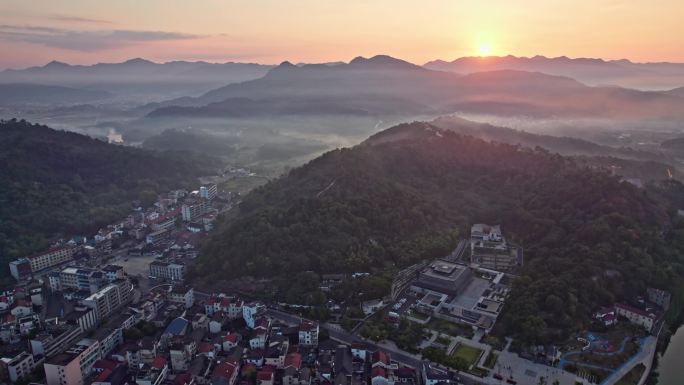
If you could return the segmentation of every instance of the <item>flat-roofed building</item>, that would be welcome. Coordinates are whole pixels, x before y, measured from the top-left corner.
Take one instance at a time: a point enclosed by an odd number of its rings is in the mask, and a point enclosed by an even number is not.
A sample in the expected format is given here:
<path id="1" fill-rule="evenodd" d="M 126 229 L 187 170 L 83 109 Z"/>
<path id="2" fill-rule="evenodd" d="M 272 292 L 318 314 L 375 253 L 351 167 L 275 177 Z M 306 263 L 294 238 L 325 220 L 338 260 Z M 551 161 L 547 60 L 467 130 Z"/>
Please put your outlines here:
<path id="1" fill-rule="evenodd" d="M 452 296 L 460 294 L 472 279 L 472 274 L 470 270 L 467 266 L 444 260 L 438 259 L 431 263 L 418 273 L 418 279 L 413 283 L 411 287 L 413 291 L 422 293 L 430 291 L 447 294 Z"/>
<path id="2" fill-rule="evenodd" d="M 66 247 L 55 247 L 42 252 L 36 253 L 25 258 L 28 259 L 33 273 L 64 263 L 71 261 L 78 247 L 64 246 Z"/>
<path id="3" fill-rule="evenodd" d="M 33 355 L 28 352 L 24 351 L 11 358 L 2 358 L 2 363 L 5 367 L 11 383 L 15 383 L 19 380 L 23 379 L 28 376 L 35 367 L 35 363 Z"/>
<path id="4" fill-rule="evenodd" d="M 150 276 L 157 278 L 166 279 L 176 281 L 182 281 L 184 278 L 186 268 L 184 264 L 180 263 L 172 263 L 160 261 L 154 261 L 149 264 L 150 272 Z"/>
<path id="5" fill-rule="evenodd" d="M 91 374 L 93 365 L 100 357 L 100 348 L 97 340 L 89 339 L 82 339 L 77 343 L 65 352 L 49 359 L 45 362 L 44 367 L 47 385 L 83 385 L 85 378 Z"/>

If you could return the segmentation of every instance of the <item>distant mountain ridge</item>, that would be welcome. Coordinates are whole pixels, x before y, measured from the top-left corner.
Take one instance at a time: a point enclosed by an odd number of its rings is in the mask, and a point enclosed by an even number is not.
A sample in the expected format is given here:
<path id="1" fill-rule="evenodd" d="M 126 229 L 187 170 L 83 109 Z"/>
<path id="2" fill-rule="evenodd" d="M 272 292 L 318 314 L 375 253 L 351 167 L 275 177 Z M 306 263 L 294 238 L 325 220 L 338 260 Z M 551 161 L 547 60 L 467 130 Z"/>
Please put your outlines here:
<path id="1" fill-rule="evenodd" d="M 0 83 L 29 83 L 84 88 L 106 91 L 124 97 L 145 100 L 151 98 L 159 99 L 163 97 L 201 94 L 217 86 L 254 79 L 264 76 L 273 66 L 251 63 L 238 63 L 234 62 L 220 63 L 177 61 L 158 63 L 139 58 L 117 63 L 99 63 L 92 65 L 72 65 L 57 61 L 53 61 L 44 65 L 19 70 L 9 69 L 0 72 Z"/>
<path id="2" fill-rule="evenodd" d="M 403 109 L 408 114 L 443 114 L 464 112 L 506 115 L 623 118 L 684 118 L 684 100 L 662 92 L 649 92 L 613 87 L 589 87 L 569 77 L 510 69 L 479 72 L 464 75 L 422 68 L 402 60 L 383 55 L 370 58 L 356 58 L 347 64 L 331 65 L 310 65 L 296 66 L 286 61 L 272 69 L 262 78 L 217 88 L 197 97 L 187 97 L 145 106 L 151 116 L 175 115 L 200 116 L 203 108 L 212 116 L 221 115 L 218 108 L 222 102 L 227 110 L 238 109 L 229 103 L 244 98 L 268 104 L 305 104 L 306 100 L 344 100 L 352 110 L 364 110 L 369 115 L 382 115 L 383 111 L 401 109 L 386 103 L 376 108 L 371 101 L 386 101 L 391 98 L 414 107 Z M 308 110 L 299 108 L 300 114 L 317 113 L 313 107 Z M 182 109 L 193 106 L 199 109 Z"/>
<path id="3" fill-rule="evenodd" d="M 684 63 L 636 63 L 625 59 L 617 60 L 609 60 L 589 58 L 547 57 L 538 55 L 533 57 L 518 57 L 510 55 L 506 56 L 468 57 L 459 58 L 452 61 L 436 60 L 425 63 L 423 67 L 434 70 L 454 72 L 462 74 L 506 69 L 527 71 L 542 72 L 552 75 L 567 76 L 591 85 L 602 85 L 611 84 L 625 87 L 645 89 L 667 89 L 684 82 Z"/>

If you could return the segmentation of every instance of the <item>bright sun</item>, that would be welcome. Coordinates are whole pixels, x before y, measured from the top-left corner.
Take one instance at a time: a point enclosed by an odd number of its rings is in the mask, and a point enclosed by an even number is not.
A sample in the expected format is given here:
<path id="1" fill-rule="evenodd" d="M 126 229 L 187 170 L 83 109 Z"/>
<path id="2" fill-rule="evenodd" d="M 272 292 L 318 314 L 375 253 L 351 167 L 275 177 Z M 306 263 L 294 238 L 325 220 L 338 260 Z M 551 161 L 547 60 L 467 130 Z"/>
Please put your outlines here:
<path id="1" fill-rule="evenodd" d="M 478 49 L 480 56 L 489 56 L 491 52 L 491 44 L 487 43 L 483 43 L 479 45 Z"/>

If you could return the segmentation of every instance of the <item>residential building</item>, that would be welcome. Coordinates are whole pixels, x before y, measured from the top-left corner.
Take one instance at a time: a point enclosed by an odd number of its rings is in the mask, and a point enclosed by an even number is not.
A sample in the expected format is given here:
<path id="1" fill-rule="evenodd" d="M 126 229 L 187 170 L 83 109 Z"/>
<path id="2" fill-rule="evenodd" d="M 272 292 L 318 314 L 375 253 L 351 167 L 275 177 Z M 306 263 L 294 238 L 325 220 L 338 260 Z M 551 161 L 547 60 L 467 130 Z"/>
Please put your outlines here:
<path id="1" fill-rule="evenodd" d="M 307 320 L 303 320 L 300 324 L 299 333 L 299 346 L 318 346 L 319 327 L 318 323 L 312 322 Z"/>
<path id="2" fill-rule="evenodd" d="M 255 323 L 258 317 L 265 311 L 265 307 L 263 304 L 256 302 L 251 302 L 253 303 L 243 304 L 242 308 L 243 312 L 243 318 L 248 328 L 252 329 L 255 327 Z"/>
<path id="3" fill-rule="evenodd" d="M 83 339 L 70 348 L 65 352 L 47 360 L 44 364 L 47 385 L 83 385 L 85 378 L 91 374 L 94 363 L 100 358 L 100 353 L 99 344 L 96 340 L 88 339 Z"/>
<path id="4" fill-rule="evenodd" d="M 219 363 L 212 372 L 211 377 L 211 384 L 230 385 L 235 385 L 240 369 L 240 365 L 239 361 L 231 358 Z"/>
<path id="5" fill-rule="evenodd" d="M 192 287 L 185 285 L 174 285 L 170 290 L 167 297 L 168 300 L 173 303 L 177 303 L 183 305 L 186 309 L 191 307 L 194 303 L 194 291 Z"/>
<path id="6" fill-rule="evenodd" d="M 617 314 L 626 318 L 632 323 L 641 326 L 648 331 L 652 331 L 658 317 L 657 313 L 652 309 L 647 308 L 645 309 L 622 303 L 617 303 L 615 307 Z"/>
<path id="7" fill-rule="evenodd" d="M 35 363 L 33 355 L 25 351 L 11 358 L 2 358 L 1 362 L 4 368 L 5 367 L 11 383 L 14 383 L 28 376 L 35 367 Z"/>
<path id="8" fill-rule="evenodd" d="M 100 321 L 107 317 L 130 300 L 131 296 L 131 286 L 129 282 L 125 280 L 119 284 L 115 283 L 108 285 L 102 289 L 83 300 L 82 299 L 82 304 L 90 308 L 95 310 L 95 314 L 98 320 Z"/>
<path id="9" fill-rule="evenodd" d="M 65 247 L 57 247 L 38 253 L 26 257 L 28 260 L 33 273 L 58 265 L 71 261 L 75 252 L 79 249 L 76 247 L 67 246 Z"/>
<path id="10" fill-rule="evenodd" d="M 116 265 L 107 265 L 102 269 L 108 282 L 112 283 L 116 280 L 123 279 L 125 278 L 125 274 L 124 269 L 122 266 Z"/>
<path id="11" fill-rule="evenodd" d="M 211 207 L 209 201 L 203 198 L 200 199 L 190 200 L 185 203 L 181 207 L 181 212 L 182 220 L 187 222 L 191 222 L 195 220 L 203 215 L 208 212 Z"/>
<path id="12" fill-rule="evenodd" d="M 667 291 L 659 289 L 653 288 L 647 288 L 647 295 L 648 301 L 658 305 L 666 312 L 669 308 L 671 300 L 671 294 Z"/>
<path id="13" fill-rule="evenodd" d="M 185 265 L 182 263 L 171 263 L 159 261 L 154 261 L 149 264 L 150 272 L 150 276 L 157 278 L 175 281 L 183 281 L 186 269 Z"/>
<path id="14" fill-rule="evenodd" d="M 211 200 L 215 198 L 218 192 L 217 185 L 215 184 L 210 184 L 208 185 L 204 185 L 200 187 L 199 192 L 200 197 L 209 200 Z"/>
<path id="15" fill-rule="evenodd" d="M 158 230 L 146 235 L 146 243 L 149 244 L 157 244 L 166 239 L 168 239 L 167 238 L 169 234 L 169 230 Z"/>
<path id="16" fill-rule="evenodd" d="M 84 268 L 68 267 L 61 270 L 59 274 L 60 285 L 59 283 L 60 290 L 66 290 L 71 289 L 76 291 L 81 290 L 86 291 L 92 294 L 98 291 L 101 287 L 105 285 L 107 281 L 104 273 L 100 271 Z"/>
<path id="17" fill-rule="evenodd" d="M 82 334 L 82 330 L 76 325 L 55 325 L 49 327 L 29 341 L 31 352 L 36 356 L 41 355 L 45 357 L 50 358 L 58 354 L 63 352 L 80 338 Z"/>
<path id="18" fill-rule="evenodd" d="M 9 267 L 11 275 L 18 281 L 20 281 L 30 277 L 32 272 L 31 268 L 31 264 L 28 258 L 22 258 L 17 260 L 9 262 Z"/>
<path id="19" fill-rule="evenodd" d="M 137 385 L 162 385 L 168 376 L 170 370 L 165 358 L 158 355 L 150 364 L 144 364 L 135 369 L 135 380 Z"/>

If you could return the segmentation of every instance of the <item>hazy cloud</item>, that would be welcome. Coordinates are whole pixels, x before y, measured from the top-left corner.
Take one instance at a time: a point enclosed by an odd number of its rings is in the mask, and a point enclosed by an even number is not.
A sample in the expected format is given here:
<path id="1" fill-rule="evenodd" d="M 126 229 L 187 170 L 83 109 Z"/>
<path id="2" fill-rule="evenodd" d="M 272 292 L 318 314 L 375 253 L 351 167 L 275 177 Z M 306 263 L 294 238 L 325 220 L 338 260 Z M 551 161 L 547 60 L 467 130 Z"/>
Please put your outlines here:
<path id="1" fill-rule="evenodd" d="M 109 20 L 91 18 L 75 16 L 57 14 L 53 14 L 45 17 L 47 19 L 56 21 L 72 23 L 93 24 L 113 24 L 115 23 Z"/>
<path id="2" fill-rule="evenodd" d="M 23 42 L 57 48 L 79 51 L 88 51 L 118 47 L 133 43 L 192 39 L 201 38 L 199 35 L 160 31 L 118 30 L 73 30 L 57 28 L 28 26 L 6 25 L 0 25 L 0 39 Z"/>

